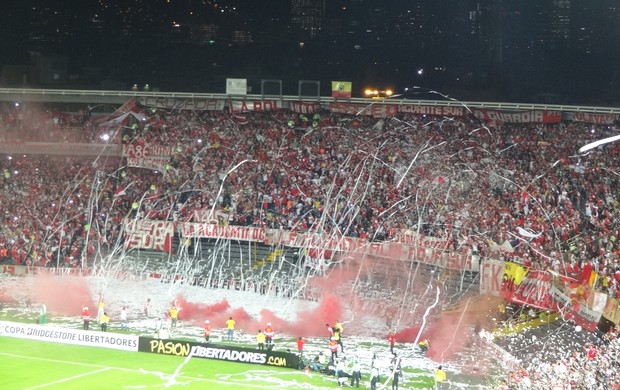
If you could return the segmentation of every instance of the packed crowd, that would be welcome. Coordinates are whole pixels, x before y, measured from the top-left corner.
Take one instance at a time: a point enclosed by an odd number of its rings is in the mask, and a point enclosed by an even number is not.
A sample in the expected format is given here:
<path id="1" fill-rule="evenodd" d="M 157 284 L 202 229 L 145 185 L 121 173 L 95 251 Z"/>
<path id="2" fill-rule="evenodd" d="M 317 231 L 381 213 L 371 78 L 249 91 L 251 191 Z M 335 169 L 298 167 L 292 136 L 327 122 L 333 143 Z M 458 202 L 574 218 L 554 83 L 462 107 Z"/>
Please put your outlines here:
<path id="1" fill-rule="evenodd" d="M 583 346 L 583 351 L 576 351 L 571 355 L 561 359 L 550 361 L 535 361 L 527 363 L 512 372 L 509 379 L 504 380 L 500 388 L 513 390 L 530 389 L 576 389 L 593 390 L 616 389 L 620 388 L 620 378 L 618 374 L 620 343 L 617 331 L 613 328 L 596 343 L 589 343 Z"/>
<path id="2" fill-rule="evenodd" d="M 303 115 L 289 112 L 249 113 L 143 110 L 144 121 L 131 117 L 119 126 L 111 141 L 103 137 L 111 128 L 101 126 L 86 107 L 76 115 L 25 107 L 6 105 L 0 108 L 0 142 L 26 141 L 96 143 L 119 142 L 129 145 L 174 146 L 174 152 L 163 170 L 128 167 L 124 159 L 104 157 L 92 158 L 3 154 L 0 163 L 0 209 L 4 213 L 0 231 L 0 261 L 49 266 L 81 266 L 84 258 L 117 249 L 122 241 L 122 222 L 126 217 L 191 221 L 196 210 L 216 210 L 232 225 L 257 226 L 383 240 L 394 239 L 401 230 L 414 230 L 449 241 L 453 250 L 517 260 L 532 267 L 549 268 L 578 277 L 589 266 L 603 276 L 600 286 L 616 297 L 620 295 L 618 177 L 618 144 L 611 144 L 580 156 L 578 147 L 614 132 L 613 126 L 573 123 L 547 124 L 496 124 L 492 128 L 472 117 L 448 118 L 413 115 L 382 119 L 326 113 Z M 593 364 L 597 359 L 575 359 L 561 364 Z M 548 372 L 563 370 L 559 363 Z M 615 340 L 601 348 L 615 348 Z M 605 359 L 600 370 L 608 370 Z"/>
<path id="3" fill-rule="evenodd" d="M 122 141 L 128 145 L 175 145 L 175 152 L 163 171 L 124 166 L 124 161 L 62 157 L 5 155 L 1 162 L 3 173 L 0 197 L 6 217 L 1 238 L 10 258 L 17 261 L 45 259 L 51 251 L 76 259 L 104 244 L 112 247 L 117 242 L 121 222 L 126 216 L 159 219 L 191 220 L 194 210 L 221 210 L 230 224 L 259 226 L 385 240 L 395 237 L 397 231 L 419 229 L 423 234 L 447 239 L 453 250 L 470 251 L 485 257 L 496 255 L 514 257 L 528 265 L 546 267 L 577 274 L 589 260 L 598 272 L 609 275 L 609 289 L 616 289 L 615 272 L 619 253 L 616 157 L 620 148 L 614 143 L 582 157 L 576 152 L 580 146 L 613 130 L 609 127 L 569 123 L 547 125 L 533 124 L 505 124 L 489 128 L 475 118 L 444 118 L 415 115 L 385 119 L 324 113 L 305 116 L 285 111 L 237 115 L 223 112 L 144 110 L 144 122 L 132 117 L 122 125 Z M 73 115 L 4 105 L 0 122 L 4 141 L 103 142 L 102 134 L 110 129 L 99 127 L 87 107 Z M 533 234 L 523 237 L 517 233 L 518 226 Z"/>

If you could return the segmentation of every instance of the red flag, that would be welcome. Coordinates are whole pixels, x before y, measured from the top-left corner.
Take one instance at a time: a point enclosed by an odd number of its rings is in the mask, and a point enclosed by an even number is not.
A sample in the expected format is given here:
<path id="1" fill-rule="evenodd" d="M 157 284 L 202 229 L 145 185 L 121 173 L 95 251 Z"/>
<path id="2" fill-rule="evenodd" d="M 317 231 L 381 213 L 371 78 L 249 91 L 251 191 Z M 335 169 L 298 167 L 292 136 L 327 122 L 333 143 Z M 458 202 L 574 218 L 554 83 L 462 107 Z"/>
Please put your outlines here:
<path id="1" fill-rule="evenodd" d="M 233 122 L 234 122 L 239 125 L 244 125 L 250 122 L 250 121 L 247 117 L 239 115 L 233 114 L 232 117 Z"/>
<path id="2" fill-rule="evenodd" d="M 448 181 L 450 179 L 444 176 L 438 176 L 433 180 L 433 184 L 438 185 L 442 185 L 447 183 Z"/>
<path id="3" fill-rule="evenodd" d="M 127 194 L 126 191 L 133 183 L 133 181 L 126 186 L 120 186 L 115 190 L 114 195 L 115 199 L 117 197 L 123 196 Z"/>
<path id="4" fill-rule="evenodd" d="M 126 188 L 122 186 L 116 189 L 114 193 L 114 197 L 118 197 L 126 195 Z"/>

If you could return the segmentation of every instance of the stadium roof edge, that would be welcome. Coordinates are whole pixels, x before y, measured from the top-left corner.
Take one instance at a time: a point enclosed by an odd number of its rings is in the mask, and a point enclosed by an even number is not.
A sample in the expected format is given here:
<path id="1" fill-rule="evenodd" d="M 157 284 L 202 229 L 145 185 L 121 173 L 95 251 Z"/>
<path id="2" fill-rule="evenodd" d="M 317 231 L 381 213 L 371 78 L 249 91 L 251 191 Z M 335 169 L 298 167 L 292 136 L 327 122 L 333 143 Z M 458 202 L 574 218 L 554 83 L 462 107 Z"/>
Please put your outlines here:
<path id="1" fill-rule="evenodd" d="M 37 89 L 33 88 L 0 88 L 0 101 L 27 102 L 56 102 L 61 103 L 108 104 L 122 104 L 133 97 L 151 97 L 185 99 L 256 100 L 271 100 L 317 102 L 327 104 L 335 102 L 357 103 L 361 104 L 378 103 L 377 99 L 358 98 L 342 99 L 335 99 L 331 97 L 303 96 L 295 95 L 267 96 L 258 94 L 236 95 L 209 93 L 163 92 L 101 90 Z M 511 110 L 549 110 L 575 112 L 585 112 L 607 114 L 620 114 L 620 107 L 538 104 L 499 102 L 480 102 L 449 100 L 419 100 L 387 98 L 379 100 L 382 104 L 395 105 L 442 106 L 456 106 L 480 109 Z"/>

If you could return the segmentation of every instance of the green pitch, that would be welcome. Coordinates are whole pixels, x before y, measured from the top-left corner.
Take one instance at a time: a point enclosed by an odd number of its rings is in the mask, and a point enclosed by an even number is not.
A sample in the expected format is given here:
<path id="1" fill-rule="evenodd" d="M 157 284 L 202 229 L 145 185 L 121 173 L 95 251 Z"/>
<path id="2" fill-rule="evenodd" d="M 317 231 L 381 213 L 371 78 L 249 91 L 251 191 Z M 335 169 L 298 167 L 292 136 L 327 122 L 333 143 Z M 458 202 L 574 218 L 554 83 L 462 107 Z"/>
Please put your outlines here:
<path id="1" fill-rule="evenodd" d="M 310 378 L 304 371 L 270 366 L 247 364 L 196 358 L 187 360 L 182 357 L 60 344 L 0 336 L 0 390 L 25 389 L 85 389 L 89 390 L 110 389 L 272 389 L 332 389 L 339 388 L 336 377 L 314 372 Z M 433 384 L 431 373 L 408 367 L 403 369 L 408 375 L 401 379 L 400 387 L 410 389 L 430 389 Z M 34 318 L 24 318 L 23 314 L 5 310 L 2 320 L 21 322 L 33 322 Z M 369 377 L 367 372 L 363 372 L 360 388 L 369 388 Z M 295 339 L 282 339 L 283 343 L 295 347 Z M 385 384 L 387 377 L 382 374 L 380 383 Z M 115 329 L 119 334 L 128 332 Z M 388 380 L 386 388 L 392 388 Z"/>
<path id="2" fill-rule="evenodd" d="M 96 348 L 74 346 L 2 337 L 0 341 L 0 368 L 3 390 L 24 389 L 85 389 L 89 390 L 108 389 L 166 389 L 170 388 L 193 389 L 275 389 L 332 388 L 337 387 L 335 378 L 322 375 L 313 375 L 312 379 L 302 371 L 201 359 L 187 359 L 178 357 L 144 353 L 136 353 Z"/>
<path id="3" fill-rule="evenodd" d="M 187 360 L 183 357 L 146 353 L 120 351 L 109 349 L 68 345 L 7 337 L 0 337 L 0 390 L 25 389 L 85 389 L 89 390 L 110 389 L 304 389 L 332 389 L 339 388 L 335 377 L 313 372 L 310 378 L 304 371 L 275 367 L 196 358 Z M 433 387 L 432 373 L 416 367 L 402 367 L 406 375 L 400 379 L 400 389 L 429 389 Z M 33 322 L 33 318 L 24 318 L 6 310 L 2 319 L 17 322 Z M 479 380 L 470 381 L 471 378 L 461 378 L 471 389 L 484 387 Z M 380 389 L 390 389 L 392 384 L 382 372 Z M 361 388 L 369 388 L 369 372 L 362 372 Z M 283 343 L 294 349 L 295 339 L 282 339 Z M 223 346 L 228 343 L 216 343 Z M 114 330 L 123 333 L 127 331 Z"/>
<path id="4" fill-rule="evenodd" d="M 85 347 L 1 337 L 0 342 L 0 371 L 2 375 L 1 388 L 5 390 L 17 390 L 36 389 L 57 390 L 142 389 L 263 389 L 333 389 L 339 387 L 335 377 L 312 372 L 312 377 L 307 376 L 304 371 L 203 359 L 188 359 L 179 357 L 145 353 L 119 351 L 102 348 Z M 400 384 L 404 388 L 430 388 L 433 384 L 425 377 L 420 383 Z M 367 376 L 365 374 L 360 388 L 368 388 Z"/>

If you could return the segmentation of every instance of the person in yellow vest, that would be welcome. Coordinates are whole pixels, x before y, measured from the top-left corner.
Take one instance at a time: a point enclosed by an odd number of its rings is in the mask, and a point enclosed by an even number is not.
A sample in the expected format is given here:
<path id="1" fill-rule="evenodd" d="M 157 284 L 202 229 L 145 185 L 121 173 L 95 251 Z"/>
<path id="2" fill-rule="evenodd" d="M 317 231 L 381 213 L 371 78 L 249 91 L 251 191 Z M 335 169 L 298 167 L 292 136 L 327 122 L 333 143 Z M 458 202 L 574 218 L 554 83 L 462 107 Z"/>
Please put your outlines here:
<path id="1" fill-rule="evenodd" d="M 341 348 L 341 352 L 344 353 L 344 347 L 342 342 L 343 330 L 344 332 L 343 325 L 338 321 L 337 320 L 334 326 L 335 333 L 337 333 L 337 341 Z"/>
<path id="2" fill-rule="evenodd" d="M 334 327 L 334 330 L 332 338 L 333 339 L 336 341 L 337 345 L 339 345 L 341 348 L 341 352 L 344 353 L 344 347 L 342 343 L 341 336 L 341 334 L 338 329 Z"/>
<path id="3" fill-rule="evenodd" d="M 337 320 L 334 326 L 334 329 L 338 331 L 338 332 L 342 337 L 343 331 L 343 325 L 338 321 Z"/>
<path id="4" fill-rule="evenodd" d="M 442 370 L 442 366 L 440 365 L 435 371 L 434 375 L 435 385 L 435 389 L 443 389 L 445 385 L 446 379 L 446 375 L 445 371 Z"/>
<path id="5" fill-rule="evenodd" d="M 508 317 L 506 313 L 506 305 L 502 303 L 498 305 L 499 319 L 499 321 L 503 321 L 507 319 Z"/>
<path id="6" fill-rule="evenodd" d="M 424 339 L 418 343 L 418 346 L 423 354 L 424 353 L 430 348 L 430 344 L 428 340 L 429 339 Z"/>
<path id="7" fill-rule="evenodd" d="M 169 313 L 171 321 L 171 330 L 174 330 L 176 327 L 178 319 L 178 308 L 174 305 L 170 308 Z"/>
<path id="8" fill-rule="evenodd" d="M 101 317 L 100 320 L 101 331 L 103 332 L 107 332 L 107 327 L 109 323 L 110 319 L 106 312 L 104 312 Z"/>
<path id="9" fill-rule="evenodd" d="M 228 341 L 233 341 L 234 335 L 235 325 L 235 321 L 231 318 L 233 317 L 228 317 L 230 318 L 226 321 L 227 331 L 227 337 Z"/>
<path id="10" fill-rule="evenodd" d="M 104 313 L 105 307 L 105 303 L 102 297 L 101 296 L 98 305 L 97 318 L 96 318 L 99 323 L 101 323 L 101 318 Z"/>
<path id="11" fill-rule="evenodd" d="M 603 275 L 601 281 L 601 288 L 603 293 L 608 293 L 609 289 L 609 285 L 610 277 L 606 275 Z"/>
<path id="12" fill-rule="evenodd" d="M 265 343 L 266 337 L 262 330 L 259 330 L 257 335 L 256 337 L 257 345 L 259 350 L 264 350 L 265 348 Z"/>

